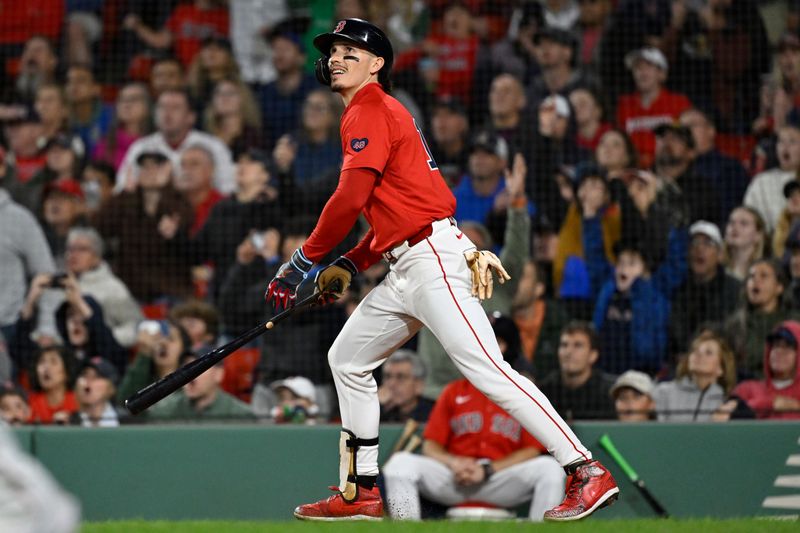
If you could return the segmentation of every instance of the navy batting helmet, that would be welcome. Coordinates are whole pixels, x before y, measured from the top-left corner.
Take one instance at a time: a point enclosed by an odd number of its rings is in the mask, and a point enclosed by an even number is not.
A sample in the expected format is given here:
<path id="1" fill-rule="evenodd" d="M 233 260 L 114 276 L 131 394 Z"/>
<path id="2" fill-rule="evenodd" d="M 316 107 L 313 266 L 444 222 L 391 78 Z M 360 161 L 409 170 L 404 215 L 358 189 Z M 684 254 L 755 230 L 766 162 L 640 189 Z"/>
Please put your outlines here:
<path id="1" fill-rule="evenodd" d="M 330 85 L 331 81 L 328 63 L 331 48 L 334 42 L 339 39 L 348 40 L 378 56 L 383 58 L 385 62 L 379 73 L 379 81 L 385 90 L 389 90 L 391 85 L 389 77 L 394 57 L 392 46 L 387 36 L 380 28 L 362 19 L 350 18 L 339 21 L 332 32 L 320 34 L 315 37 L 313 45 L 324 55 L 316 61 L 315 72 L 319 82 L 325 85 Z"/>

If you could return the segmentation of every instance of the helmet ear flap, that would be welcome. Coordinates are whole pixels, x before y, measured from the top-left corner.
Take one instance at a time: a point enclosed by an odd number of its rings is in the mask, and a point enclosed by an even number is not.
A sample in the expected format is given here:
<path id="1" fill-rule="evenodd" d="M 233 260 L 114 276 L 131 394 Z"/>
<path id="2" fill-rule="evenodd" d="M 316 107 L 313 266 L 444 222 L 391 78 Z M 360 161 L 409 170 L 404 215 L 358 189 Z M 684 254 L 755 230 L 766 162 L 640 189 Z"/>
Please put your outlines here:
<path id="1" fill-rule="evenodd" d="M 329 67 L 328 62 L 330 58 L 326 56 L 322 56 L 316 60 L 315 65 L 315 73 L 317 81 L 321 84 L 329 86 L 331 85 L 331 80 L 330 71 Z"/>

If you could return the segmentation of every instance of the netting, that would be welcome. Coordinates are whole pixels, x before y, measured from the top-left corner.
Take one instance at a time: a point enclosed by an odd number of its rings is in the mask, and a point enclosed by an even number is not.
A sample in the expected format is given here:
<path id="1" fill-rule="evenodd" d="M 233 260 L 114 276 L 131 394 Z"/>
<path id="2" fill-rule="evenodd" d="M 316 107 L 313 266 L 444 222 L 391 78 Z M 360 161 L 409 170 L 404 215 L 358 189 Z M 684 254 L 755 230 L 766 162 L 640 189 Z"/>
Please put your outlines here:
<path id="1" fill-rule="evenodd" d="M 315 80 L 313 37 L 349 17 L 366 18 L 384 29 L 393 44 L 392 95 L 409 109 L 458 205 L 454 217 L 473 243 L 500 256 L 513 278 L 485 305 L 507 361 L 538 384 L 567 419 L 635 417 L 686 420 L 793 416 L 799 408 L 800 280 L 800 4 L 791 1 L 705 0 L 302 1 L 298 0 L 31 0 L 6 6 L 0 19 L 0 119 L 2 127 L 0 222 L 0 378 L 9 384 L 0 406 L 21 421 L 81 421 L 108 416 L 106 398 L 120 401 L 191 357 L 223 344 L 272 315 L 263 294 L 278 269 L 307 238 L 339 180 L 341 98 Z M 389 272 L 385 261 L 358 274 L 342 300 L 294 316 L 168 401 L 163 418 L 238 418 L 244 413 L 285 421 L 336 420 L 338 407 L 326 353 L 359 301 Z M 416 355 L 376 371 L 385 421 L 427 416 L 429 401 L 459 374 L 434 336 L 424 330 L 404 347 Z M 362 218 L 320 266 L 352 248 L 369 227 Z M 15 403 L 13 390 L 25 390 L 33 415 Z M 217 386 L 239 400 L 215 401 Z"/>

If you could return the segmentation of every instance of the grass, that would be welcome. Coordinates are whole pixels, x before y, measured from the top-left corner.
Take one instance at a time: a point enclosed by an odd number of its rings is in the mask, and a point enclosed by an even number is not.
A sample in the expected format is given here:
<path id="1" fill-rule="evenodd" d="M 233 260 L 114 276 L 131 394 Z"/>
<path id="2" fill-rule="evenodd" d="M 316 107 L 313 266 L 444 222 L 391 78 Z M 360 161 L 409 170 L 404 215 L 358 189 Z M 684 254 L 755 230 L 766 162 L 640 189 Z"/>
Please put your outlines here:
<path id="1" fill-rule="evenodd" d="M 762 532 L 777 533 L 798 531 L 797 520 L 787 521 L 759 519 L 738 519 L 724 520 L 698 519 L 676 520 L 640 519 L 636 520 L 592 520 L 566 524 L 536 524 L 525 522 L 464 522 L 458 523 L 443 521 L 415 522 L 347 523 L 205 521 L 122 521 L 84 524 L 82 533 L 274 533 L 303 533 L 307 532 L 344 533 L 441 533 L 455 531 L 459 533 L 515 532 L 530 531 L 542 532 L 597 533 L 623 533 L 644 531 L 648 533 L 698 532 L 707 533 L 753 533 Z"/>

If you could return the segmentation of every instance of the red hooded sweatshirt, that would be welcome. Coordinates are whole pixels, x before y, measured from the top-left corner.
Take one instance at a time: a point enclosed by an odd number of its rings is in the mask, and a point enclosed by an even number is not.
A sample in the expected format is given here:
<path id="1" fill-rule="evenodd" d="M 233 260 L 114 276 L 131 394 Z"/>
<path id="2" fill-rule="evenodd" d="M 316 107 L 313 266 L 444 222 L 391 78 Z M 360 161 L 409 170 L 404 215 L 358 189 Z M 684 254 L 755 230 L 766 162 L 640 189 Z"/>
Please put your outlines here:
<path id="1" fill-rule="evenodd" d="M 794 321 L 785 321 L 775 329 L 784 328 L 791 332 L 798 345 L 795 366 L 795 375 L 793 381 L 789 386 L 779 389 L 775 387 L 769 362 L 769 355 L 772 343 L 767 341 L 764 358 L 764 380 L 750 380 L 742 382 L 734 389 L 733 394 L 746 402 L 759 418 L 782 419 L 800 419 L 800 411 L 790 412 L 773 412 L 774 399 L 778 396 L 785 396 L 800 401 L 800 322 Z"/>

